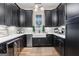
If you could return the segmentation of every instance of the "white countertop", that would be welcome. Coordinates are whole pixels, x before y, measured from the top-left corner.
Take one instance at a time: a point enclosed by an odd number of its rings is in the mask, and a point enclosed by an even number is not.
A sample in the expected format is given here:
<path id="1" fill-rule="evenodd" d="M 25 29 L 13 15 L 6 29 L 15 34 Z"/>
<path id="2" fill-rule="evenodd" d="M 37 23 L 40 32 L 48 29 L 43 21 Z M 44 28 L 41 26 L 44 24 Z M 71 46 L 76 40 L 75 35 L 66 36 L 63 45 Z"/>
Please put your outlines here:
<path id="1" fill-rule="evenodd" d="M 46 33 L 33 33 L 33 37 L 46 37 Z"/>
<path id="2" fill-rule="evenodd" d="M 10 40 L 23 35 L 25 34 L 13 34 L 15 35 L 11 35 L 4 37 L 0 38 L 0 43 L 2 43 Z"/>
<path id="3" fill-rule="evenodd" d="M 50 27 L 46 28 L 45 27 L 46 33 L 47 34 L 52 34 L 65 39 L 65 35 L 56 33 L 55 34 L 54 29 L 56 27 L 48 28 Z"/>
<path id="4" fill-rule="evenodd" d="M 47 34 L 52 34 L 64 39 L 65 39 L 65 35 L 60 34 L 62 35 L 55 33 L 49 33 Z"/>
<path id="5" fill-rule="evenodd" d="M 0 38 L 0 43 L 2 43 L 10 40 L 20 36 L 25 35 L 25 34 L 13 34 L 15 35 L 11 35 L 4 37 Z M 33 37 L 37 37 L 35 36 L 40 37 L 46 37 L 46 34 L 52 34 L 65 39 L 65 35 L 61 35 L 56 33 L 51 33 L 53 32 L 49 33 L 29 33 L 29 34 L 33 34 Z M 27 32 L 26 35 L 28 35 L 28 34 Z"/>

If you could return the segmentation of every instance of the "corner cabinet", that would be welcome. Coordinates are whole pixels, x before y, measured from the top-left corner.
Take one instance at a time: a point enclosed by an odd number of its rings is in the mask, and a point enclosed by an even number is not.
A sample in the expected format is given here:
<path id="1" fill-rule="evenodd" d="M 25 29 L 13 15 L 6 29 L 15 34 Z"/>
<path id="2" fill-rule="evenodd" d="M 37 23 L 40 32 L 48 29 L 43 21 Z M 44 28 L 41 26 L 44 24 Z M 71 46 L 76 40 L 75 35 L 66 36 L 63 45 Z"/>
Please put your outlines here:
<path id="1" fill-rule="evenodd" d="M 57 13 L 57 9 L 53 9 L 52 12 L 52 26 L 54 27 L 58 26 L 58 22 Z"/>

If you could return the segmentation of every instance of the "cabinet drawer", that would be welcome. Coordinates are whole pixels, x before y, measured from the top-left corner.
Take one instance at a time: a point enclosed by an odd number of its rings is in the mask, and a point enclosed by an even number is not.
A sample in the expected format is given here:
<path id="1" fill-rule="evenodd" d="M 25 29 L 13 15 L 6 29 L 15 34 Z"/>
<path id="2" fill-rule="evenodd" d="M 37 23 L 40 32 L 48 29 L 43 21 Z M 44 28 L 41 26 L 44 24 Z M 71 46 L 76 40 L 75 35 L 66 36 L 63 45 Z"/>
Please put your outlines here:
<path id="1" fill-rule="evenodd" d="M 33 37 L 32 42 L 33 47 L 48 47 L 52 46 L 52 44 L 51 40 L 49 40 L 45 38 L 34 38 Z"/>

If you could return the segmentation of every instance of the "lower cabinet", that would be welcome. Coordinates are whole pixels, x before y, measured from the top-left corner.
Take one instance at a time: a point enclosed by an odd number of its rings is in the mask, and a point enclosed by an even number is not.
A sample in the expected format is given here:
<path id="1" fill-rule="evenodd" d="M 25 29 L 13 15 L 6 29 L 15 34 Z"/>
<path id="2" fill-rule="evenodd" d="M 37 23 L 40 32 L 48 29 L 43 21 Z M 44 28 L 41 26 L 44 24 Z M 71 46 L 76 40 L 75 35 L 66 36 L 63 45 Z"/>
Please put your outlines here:
<path id="1" fill-rule="evenodd" d="M 7 51 L 6 47 L 6 43 L 2 43 L 1 45 L 0 43 L 0 55 L 6 53 L 7 53 L 6 49 Z"/>
<path id="2" fill-rule="evenodd" d="M 22 36 L 20 39 L 20 50 L 21 52 L 24 47 L 24 40 Z"/>
<path id="3" fill-rule="evenodd" d="M 22 42 L 23 47 L 27 47 L 27 35 L 23 35 L 22 38 L 21 42 Z"/>
<path id="4" fill-rule="evenodd" d="M 57 36 L 54 36 L 54 46 L 61 56 L 65 55 L 64 54 L 64 40 L 66 40 Z"/>
<path id="5" fill-rule="evenodd" d="M 46 38 L 33 38 L 32 41 L 32 46 L 35 47 L 45 47 L 47 45 L 46 42 Z"/>
<path id="6" fill-rule="evenodd" d="M 35 47 L 49 47 L 53 46 L 53 40 L 52 36 L 48 35 L 46 36 L 48 37 L 46 37 L 40 38 L 42 37 L 36 38 L 32 38 L 32 46 Z"/>
<path id="7" fill-rule="evenodd" d="M 46 35 L 47 43 L 49 46 L 54 46 L 54 36 L 52 34 L 48 34 Z"/>

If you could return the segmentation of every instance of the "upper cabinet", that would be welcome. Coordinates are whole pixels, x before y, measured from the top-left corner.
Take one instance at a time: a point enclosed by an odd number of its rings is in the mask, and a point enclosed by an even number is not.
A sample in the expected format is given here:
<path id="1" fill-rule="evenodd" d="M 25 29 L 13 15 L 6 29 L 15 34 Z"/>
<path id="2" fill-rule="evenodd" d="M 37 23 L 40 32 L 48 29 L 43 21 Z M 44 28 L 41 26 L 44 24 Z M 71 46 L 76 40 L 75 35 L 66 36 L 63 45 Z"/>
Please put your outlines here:
<path id="1" fill-rule="evenodd" d="M 19 9 L 16 4 L 12 4 L 12 21 L 13 25 L 18 27 L 19 25 Z"/>
<path id="2" fill-rule="evenodd" d="M 33 12 L 32 10 L 27 10 L 25 11 L 26 15 L 25 13 L 26 17 L 25 16 L 26 23 L 26 27 L 32 27 L 32 20 L 33 16 L 32 18 Z"/>
<path id="3" fill-rule="evenodd" d="M 58 18 L 57 16 L 58 20 L 58 26 L 64 25 L 65 23 L 65 16 L 66 18 L 65 11 L 65 4 L 60 4 L 57 8 L 57 14 Z"/>
<path id="4" fill-rule="evenodd" d="M 26 21 L 25 18 L 25 11 L 26 10 L 20 9 L 20 25 L 21 27 L 25 27 L 26 22 L 25 24 Z"/>
<path id="5" fill-rule="evenodd" d="M 23 27 L 32 27 L 32 12 L 33 14 L 32 10 L 25 10 L 21 9 L 20 12 L 20 26 Z"/>
<path id="6" fill-rule="evenodd" d="M 58 25 L 57 13 L 57 9 L 53 9 L 52 12 L 52 26 L 55 27 Z"/>
<path id="7" fill-rule="evenodd" d="M 5 25 L 10 26 L 12 26 L 12 5 L 10 3 L 6 3 L 5 6 Z"/>
<path id="8" fill-rule="evenodd" d="M 17 26 L 18 28 L 19 24 L 19 8 L 15 5 L 17 4 L 11 3 L 5 3 L 5 25 L 10 26 Z"/>
<path id="9" fill-rule="evenodd" d="M 4 25 L 5 24 L 4 20 L 5 22 L 4 16 L 5 14 L 4 3 L 0 3 L 0 25 Z"/>
<path id="10" fill-rule="evenodd" d="M 45 10 L 45 27 L 52 27 L 52 15 L 51 10 Z"/>

